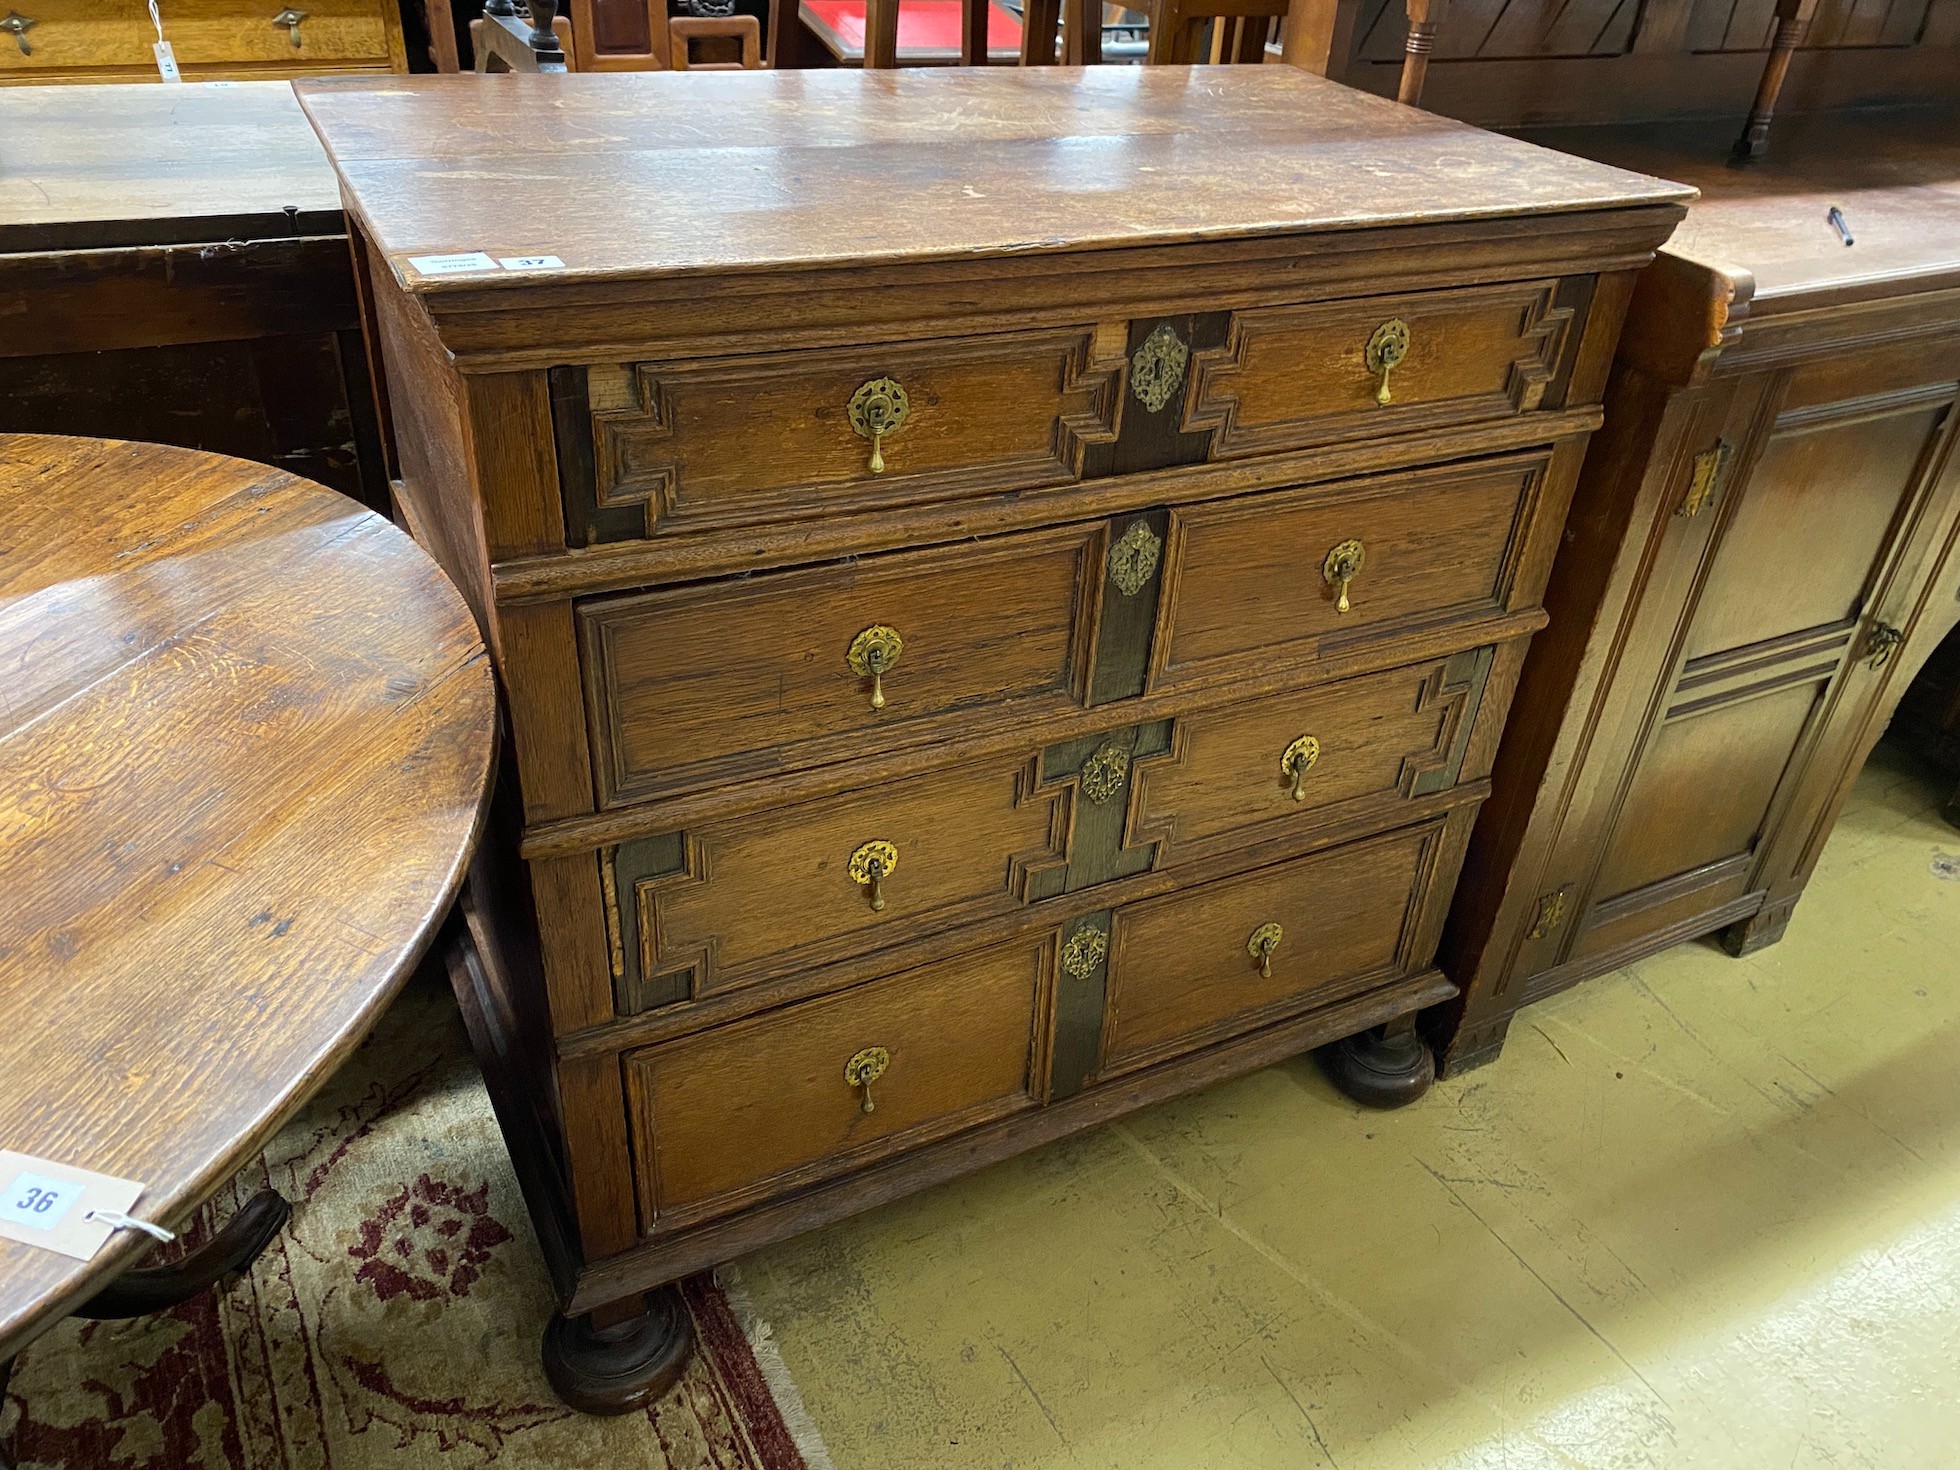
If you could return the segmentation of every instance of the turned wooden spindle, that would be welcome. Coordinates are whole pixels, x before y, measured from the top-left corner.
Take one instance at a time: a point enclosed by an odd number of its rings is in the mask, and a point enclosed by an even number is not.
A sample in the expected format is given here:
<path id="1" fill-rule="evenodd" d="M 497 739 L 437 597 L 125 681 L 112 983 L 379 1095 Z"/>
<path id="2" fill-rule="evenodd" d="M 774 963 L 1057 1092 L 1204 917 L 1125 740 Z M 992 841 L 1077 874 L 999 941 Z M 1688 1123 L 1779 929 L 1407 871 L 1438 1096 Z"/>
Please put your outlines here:
<path id="1" fill-rule="evenodd" d="M 1445 0 L 1405 0 L 1408 27 L 1403 64 L 1397 95 L 1398 102 L 1411 106 L 1419 106 L 1424 85 L 1428 63 L 1445 5 Z"/>
<path id="2" fill-rule="evenodd" d="M 1762 158 L 1767 154 L 1769 132 L 1774 110 L 1794 53 L 1806 37 L 1819 0 L 1778 0 L 1770 49 L 1749 116 L 1732 152 L 1732 162 L 1740 164 Z"/>

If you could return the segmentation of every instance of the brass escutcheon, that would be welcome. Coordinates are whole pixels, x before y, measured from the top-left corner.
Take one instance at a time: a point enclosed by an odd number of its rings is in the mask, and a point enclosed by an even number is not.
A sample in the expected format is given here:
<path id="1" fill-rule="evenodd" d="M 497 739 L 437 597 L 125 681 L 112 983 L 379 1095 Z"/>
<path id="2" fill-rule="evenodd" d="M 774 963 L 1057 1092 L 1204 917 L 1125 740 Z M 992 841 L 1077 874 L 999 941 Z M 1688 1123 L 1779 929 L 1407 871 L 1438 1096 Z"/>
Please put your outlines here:
<path id="1" fill-rule="evenodd" d="M 1133 597 L 1146 586 L 1157 567 L 1161 554 L 1161 542 L 1146 521 L 1138 520 L 1132 524 L 1111 548 L 1107 560 L 1110 579 L 1123 594 Z"/>
<path id="2" fill-rule="evenodd" d="M 898 861 L 898 850 L 890 841 L 873 840 L 863 844 L 852 853 L 847 866 L 848 875 L 859 885 L 868 887 L 870 906 L 874 912 L 882 912 L 886 906 L 882 886 L 883 880 L 895 872 Z"/>
<path id="3" fill-rule="evenodd" d="M 1378 404 L 1385 405 L 1391 402 L 1389 379 L 1390 372 L 1405 359 L 1410 343 L 1410 328 L 1402 319 L 1390 319 L 1378 326 L 1366 345 L 1364 359 L 1369 372 L 1380 375 L 1374 398 Z"/>
<path id="4" fill-rule="evenodd" d="M 1116 795 L 1122 788 L 1129 768 L 1130 760 L 1128 753 L 1115 743 L 1104 743 L 1086 760 L 1080 771 L 1079 780 L 1080 788 L 1085 798 L 1094 803 L 1101 804 Z"/>
<path id="5" fill-rule="evenodd" d="M 882 438 L 896 434 L 906 421 L 909 411 L 909 398 L 903 386 L 893 378 L 881 377 L 867 381 L 859 387 L 850 399 L 847 412 L 850 426 L 857 435 L 871 441 L 872 449 L 868 467 L 871 474 L 882 474 L 885 468 L 882 452 Z"/>
<path id="6" fill-rule="evenodd" d="M 1108 934 L 1102 929 L 1091 925 L 1079 929 L 1063 946 L 1060 958 L 1063 970 L 1074 979 L 1087 979 L 1102 962 L 1107 952 Z"/>
<path id="7" fill-rule="evenodd" d="M 1323 564 L 1323 576 L 1328 585 L 1337 589 L 1337 612 L 1345 615 L 1350 609 L 1349 584 L 1362 570 L 1366 557 L 1365 548 L 1361 540 L 1351 539 L 1339 543 L 1328 552 Z"/>
<path id="8" fill-rule="evenodd" d="M 1298 737 L 1285 748 L 1280 763 L 1282 773 L 1292 779 L 1292 797 L 1297 802 L 1303 802 L 1308 797 L 1305 782 L 1306 773 L 1317 763 L 1320 756 L 1320 745 L 1316 737 L 1309 734 Z"/>
<path id="9" fill-rule="evenodd" d="M 1266 922 L 1253 931 L 1247 942 L 1247 952 L 1259 962 L 1261 977 L 1267 979 L 1272 979 L 1272 957 L 1283 939 L 1283 928 L 1278 922 Z"/>
<path id="10" fill-rule="evenodd" d="M 886 700 L 882 687 L 882 675 L 897 666 L 903 650 L 903 639 L 895 628 L 880 624 L 864 628 L 853 640 L 847 652 L 847 666 L 860 677 L 869 677 L 872 681 L 870 707 L 875 711 L 884 709 Z"/>
<path id="11" fill-rule="evenodd" d="M 1172 326 L 1165 322 L 1154 329 L 1131 357 L 1130 387 L 1133 393 L 1150 413 L 1157 413 L 1167 406 L 1183 384 L 1190 349 Z"/>
<path id="12" fill-rule="evenodd" d="M 879 1045 L 862 1049 L 852 1055 L 844 1066 L 844 1080 L 851 1089 L 862 1089 L 861 1111 L 867 1114 L 873 1113 L 876 1109 L 871 1094 L 871 1084 L 880 1078 L 887 1070 L 890 1060 L 889 1052 Z"/>

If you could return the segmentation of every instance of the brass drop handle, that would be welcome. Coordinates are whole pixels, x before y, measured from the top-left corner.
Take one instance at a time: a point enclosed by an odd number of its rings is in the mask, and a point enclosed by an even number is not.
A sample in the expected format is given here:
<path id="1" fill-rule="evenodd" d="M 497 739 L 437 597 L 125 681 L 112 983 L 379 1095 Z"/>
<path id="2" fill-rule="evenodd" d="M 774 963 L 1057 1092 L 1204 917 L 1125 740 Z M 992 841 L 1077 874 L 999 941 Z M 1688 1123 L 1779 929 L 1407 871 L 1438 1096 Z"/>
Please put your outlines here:
<path id="1" fill-rule="evenodd" d="M 271 23 L 275 26 L 284 27 L 288 30 L 292 47 L 296 50 L 302 49 L 300 26 L 308 17 L 308 12 L 291 7 L 286 7 L 273 17 Z"/>
<path id="2" fill-rule="evenodd" d="M 1283 938 L 1283 928 L 1278 922 L 1269 922 L 1261 925 L 1253 931 L 1247 942 L 1247 952 L 1258 961 L 1262 978 L 1270 980 L 1272 976 L 1272 958 Z"/>
<path id="3" fill-rule="evenodd" d="M 870 707 L 875 711 L 883 710 L 887 702 L 882 686 L 882 676 L 897 665 L 903 650 L 903 639 L 896 629 L 879 623 L 863 630 L 853 639 L 847 654 L 847 665 L 857 676 L 871 678 Z"/>
<path id="4" fill-rule="evenodd" d="M 871 1091 L 871 1084 L 880 1078 L 888 1068 L 890 1060 L 888 1051 L 879 1045 L 862 1049 L 852 1055 L 844 1066 L 844 1079 L 849 1087 L 862 1092 L 861 1111 L 867 1115 L 876 1110 Z"/>
<path id="5" fill-rule="evenodd" d="M 871 440 L 871 453 L 867 469 L 874 475 L 884 473 L 885 465 L 882 450 L 882 439 L 898 432 L 905 422 L 909 412 L 909 398 L 903 386 L 893 378 L 881 377 L 864 382 L 849 400 L 847 414 L 850 427 L 859 437 Z"/>
<path id="6" fill-rule="evenodd" d="M 27 30 L 38 24 L 38 20 L 10 10 L 8 14 L 0 18 L 0 30 L 12 34 L 22 55 L 30 56 L 34 53 L 26 37 Z"/>
<path id="7" fill-rule="evenodd" d="M 1340 542 L 1328 552 L 1323 563 L 1323 577 L 1327 584 L 1337 590 L 1336 611 L 1341 614 L 1351 611 L 1350 584 L 1364 567 L 1366 558 L 1365 546 L 1358 538 Z"/>
<path id="8" fill-rule="evenodd" d="M 1392 399 L 1389 383 L 1390 372 L 1406 358 L 1410 343 L 1410 330 L 1406 322 L 1399 319 L 1390 319 L 1378 326 L 1366 345 L 1364 356 L 1367 369 L 1379 379 L 1374 397 L 1378 405 L 1387 405 Z"/>
<path id="9" fill-rule="evenodd" d="M 898 864 L 898 850 L 890 841 L 874 840 L 863 844 L 852 853 L 847 870 L 850 877 L 861 886 L 867 887 L 870 907 L 874 912 L 882 912 L 887 906 L 882 887 L 883 881 L 894 872 Z"/>
<path id="10" fill-rule="evenodd" d="M 1307 800 L 1306 774 L 1317 762 L 1320 756 L 1320 745 L 1316 737 L 1303 734 L 1288 745 L 1282 755 L 1281 772 L 1292 780 L 1292 797 L 1297 803 Z"/>
<path id="11" fill-rule="evenodd" d="M 1868 668 L 1876 670 L 1884 668 L 1906 637 L 1902 630 L 1890 624 L 1879 622 L 1874 624 L 1868 636 L 1866 646 Z"/>

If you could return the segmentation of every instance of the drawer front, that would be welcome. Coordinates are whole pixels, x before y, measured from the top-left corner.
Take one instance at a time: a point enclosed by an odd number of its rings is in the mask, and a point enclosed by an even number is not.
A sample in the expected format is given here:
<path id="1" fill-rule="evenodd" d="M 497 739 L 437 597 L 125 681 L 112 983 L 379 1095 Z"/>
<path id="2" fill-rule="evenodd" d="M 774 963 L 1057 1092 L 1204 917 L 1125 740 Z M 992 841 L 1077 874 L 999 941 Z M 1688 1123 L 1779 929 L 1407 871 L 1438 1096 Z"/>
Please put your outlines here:
<path id="1" fill-rule="evenodd" d="M 1136 761 L 1132 843 L 1158 843 L 1157 868 L 1230 854 L 1252 843 L 1340 820 L 1392 822 L 1397 806 L 1456 785 L 1493 658 L 1489 647 L 1298 692 L 1195 712 L 1175 720 L 1167 756 Z"/>
<path id="2" fill-rule="evenodd" d="M 623 1059 L 634 1138 L 642 1216 L 656 1231 L 736 1208 L 766 1191 L 774 1193 L 868 1164 L 879 1157 L 1037 1104 L 1035 1079 L 1045 1074 L 1046 1018 L 1052 982 L 1052 936 L 1041 934 L 627 1055 Z M 846 1080 L 853 1058 L 876 1074 L 868 1087 L 873 1110 L 864 1108 L 866 1088 Z"/>
<path id="3" fill-rule="evenodd" d="M 294 28 L 271 21 L 286 8 L 280 3 L 243 3 L 239 0 L 164 0 L 166 32 L 181 65 L 257 64 L 268 67 L 293 68 L 350 60 L 386 61 L 389 52 L 383 0 L 312 0 L 290 7 L 306 17 L 297 26 L 297 46 Z"/>
<path id="4" fill-rule="evenodd" d="M 1211 458 L 1227 459 L 1508 416 L 1536 409 L 1566 354 L 1573 312 L 1558 304 L 1558 281 L 1543 280 L 1352 301 L 1258 309 L 1235 313 L 1225 345 L 1196 355 L 1184 429 L 1212 431 Z"/>
<path id="5" fill-rule="evenodd" d="M 390 55 L 383 0 L 313 0 L 293 8 L 306 13 L 298 28 L 300 46 L 294 47 L 291 29 L 270 19 L 283 10 L 280 3 L 246 3 L 242 0 L 163 0 L 164 32 L 181 67 L 263 66 L 291 70 L 361 59 L 385 65 Z M 31 55 L 22 53 L 12 34 L 0 34 L 0 76 L 27 81 L 35 73 L 132 68 L 156 80 L 155 33 L 142 0 L 40 0 L 11 6 L 34 23 L 24 33 Z"/>
<path id="6" fill-rule="evenodd" d="M 1356 486 L 1294 490 L 1181 508 L 1171 515 L 1171 566 L 1154 652 L 1153 689 L 1248 677 L 1411 633 L 1497 615 L 1535 600 L 1538 588 L 1518 589 L 1517 574 L 1545 475 L 1547 455 L 1382 478 Z"/>
<path id="7" fill-rule="evenodd" d="M 24 52 L 12 33 L 0 33 L 0 78 L 24 82 L 49 73 L 112 67 L 144 67 L 155 77 L 155 61 L 151 48 L 156 38 L 141 0 L 111 7 L 94 0 L 46 0 L 24 5 L 11 0 L 2 14 L 12 11 L 30 22 L 22 37 L 28 50 Z"/>
<path id="8" fill-rule="evenodd" d="M 577 543 L 800 520 L 977 494 L 1065 484 L 1081 477 L 1086 446 L 1114 441 L 1123 365 L 1123 323 L 1101 331 L 1092 326 L 901 345 L 695 361 L 558 369 L 552 377 L 568 535 Z M 902 419 L 875 443 L 867 434 L 902 406 Z"/>
<path id="9" fill-rule="evenodd" d="M 1010 720 L 1075 706 L 1083 698 L 1106 535 L 1101 523 L 934 551 L 895 554 L 805 570 L 588 602 L 578 610 L 600 802 L 614 805 L 739 777 L 845 759 L 933 739 L 971 710 Z"/>
<path id="10" fill-rule="evenodd" d="M 1030 876 L 1064 863 L 1069 813 L 1064 791 L 1040 788 L 1036 762 L 1004 757 L 982 766 L 951 769 L 621 845 L 602 860 L 614 899 L 608 909 L 620 1011 L 625 1014 L 712 995 L 1017 908 L 1029 897 Z"/>
<path id="11" fill-rule="evenodd" d="M 1197 1047 L 1420 969 L 1431 957 L 1412 953 L 1437 864 L 1441 823 L 1356 843 L 1115 911 L 1111 928 L 1103 1073 L 1119 1072 Z M 1262 974 L 1262 958 L 1252 948 L 1263 932 L 1275 940 Z"/>

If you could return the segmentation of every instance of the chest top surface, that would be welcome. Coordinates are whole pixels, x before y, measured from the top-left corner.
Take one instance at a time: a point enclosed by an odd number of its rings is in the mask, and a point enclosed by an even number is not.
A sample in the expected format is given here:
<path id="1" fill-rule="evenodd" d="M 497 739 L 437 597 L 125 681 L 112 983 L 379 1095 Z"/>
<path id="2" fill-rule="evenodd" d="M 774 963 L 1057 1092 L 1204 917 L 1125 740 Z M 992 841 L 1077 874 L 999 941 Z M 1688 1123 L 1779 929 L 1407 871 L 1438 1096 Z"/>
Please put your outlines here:
<path id="1" fill-rule="evenodd" d="M 268 233 L 338 233 L 341 229 L 338 184 L 330 164 L 285 81 L 220 85 L 147 86 L 99 85 L 0 88 L 0 253 L 203 241 Z"/>
<path id="2" fill-rule="evenodd" d="M 491 258 L 554 257 L 543 276 L 568 280 L 794 270 L 812 265 L 970 259 L 1681 203 L 1692 190 L 1539 148 L 1375 98 L 1286 66 L 697 73 L 313 80 L 295 87 L 343 178 L 350 206 L 403 287 L 417 293 L 535 284 L 541 272 L 497 267 L 429 274 L 408 263 L 416 257 L 482 252 Z"/>
<path id="3" fill-rule="evenodd" d="M 1697 186 L 1702 195 L 1664 248 L 1666 254 L 1718 276 L 1752 279 L 1754 309 L 1807 307 L 1822 298 L 1936 289 L 1960 282 L 1960 112 L 1931 107 L 1802 115 L 1777 119 L 1769 157 L 1739 169 L 1726 162 L 1735 127 L 1729 121 L 1536 130 L 1527 137 L 1622 166 L 1661 172 Z M 1828 215 L 1838 207 L 1852 240 L 1848 245 Z"/>

